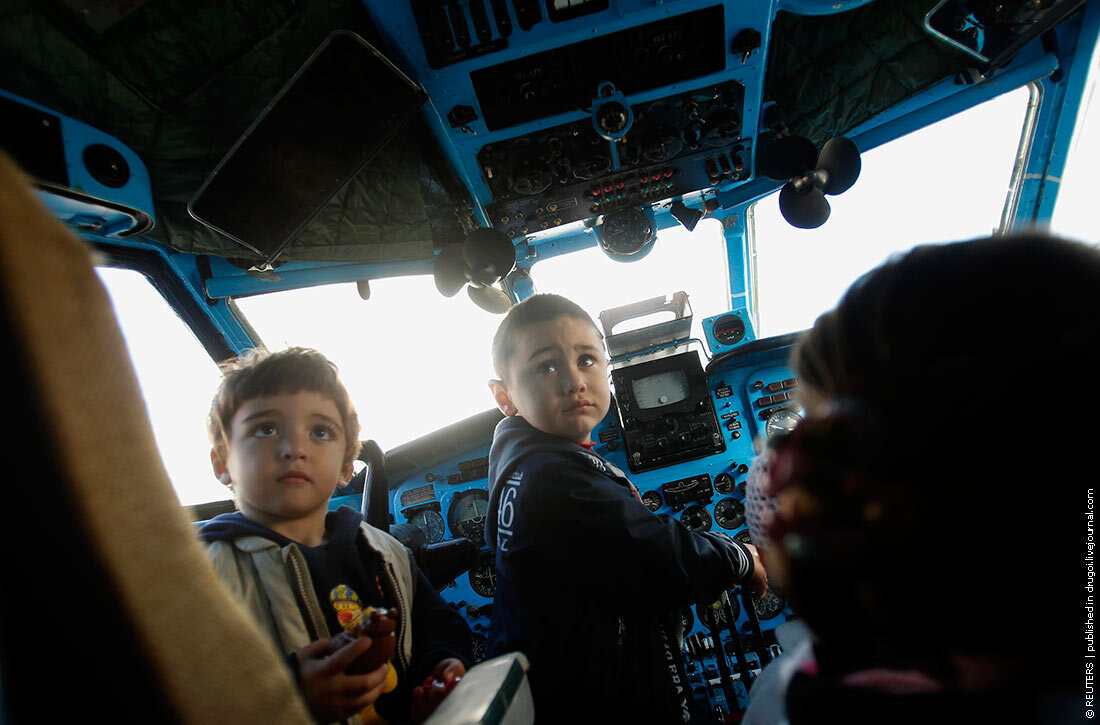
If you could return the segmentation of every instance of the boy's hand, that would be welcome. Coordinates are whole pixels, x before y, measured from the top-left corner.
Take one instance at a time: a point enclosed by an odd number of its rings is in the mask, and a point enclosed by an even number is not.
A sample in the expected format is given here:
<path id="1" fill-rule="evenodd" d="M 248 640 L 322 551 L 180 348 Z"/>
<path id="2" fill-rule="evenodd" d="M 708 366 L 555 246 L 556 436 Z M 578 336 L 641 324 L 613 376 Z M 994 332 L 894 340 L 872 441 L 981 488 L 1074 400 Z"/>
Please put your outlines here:
<path id="1" fill-rule="evenodd" d="M 414 688 L 411 715 L 412 722 L 418 725 L 427 719 L 465 673 L 465 667 L 459 659 L 449 658 L 441 661 L 436 667 L 428 678 L 419 686 Z"/>
<path id="2" fill-rule="evenodd" d="M 764 595 L 768 587 L 767 573 L 757 548 L 751 544 L 745 544 L 745 547 L 749 552 L 752 557 L 754 566 L 753 573 L 749 581 L 743 583 L 743 585 L 748 587 L 752 593 L 754 597 L 759 598 Z"/>
<path id="3" fill-rule="evenodd" d="M 326 657 L 329 641 L 325 639 L 313 642 L 297 651 L 300 687 L 313 716 L 318 722 L 327 723 L 349 718 L 376 701 L 382 692 L 389 666 L 387 661 L 371 673 L 360 675 L 347 675 L 344 671 L 347 666 L 369 648 L 372 643 L 370 637 L 361 637 Z"/>

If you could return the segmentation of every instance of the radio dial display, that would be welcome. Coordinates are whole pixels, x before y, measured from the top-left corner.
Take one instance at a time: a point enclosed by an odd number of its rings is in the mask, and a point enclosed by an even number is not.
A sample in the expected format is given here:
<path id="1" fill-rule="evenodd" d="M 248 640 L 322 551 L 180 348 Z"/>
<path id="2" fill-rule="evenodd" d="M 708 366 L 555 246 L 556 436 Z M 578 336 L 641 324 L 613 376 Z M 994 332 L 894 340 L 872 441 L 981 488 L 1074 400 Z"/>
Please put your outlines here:
<path id="1" fill-rule="evenodd" d="M 683 370 L 672 370 L 637 379 L 632 382 L 634 396 L 639 408 L 646 410 L 681 402 L 689 396 L 690 391 L 687 378 Z"/>

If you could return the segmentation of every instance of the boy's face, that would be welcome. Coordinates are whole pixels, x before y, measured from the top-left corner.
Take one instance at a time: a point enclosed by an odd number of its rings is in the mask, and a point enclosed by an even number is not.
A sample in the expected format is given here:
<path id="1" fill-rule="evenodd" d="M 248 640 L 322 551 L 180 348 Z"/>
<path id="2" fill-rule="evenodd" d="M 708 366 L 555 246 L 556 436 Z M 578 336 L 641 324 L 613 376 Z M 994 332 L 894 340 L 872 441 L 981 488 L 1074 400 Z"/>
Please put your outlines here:
<path id="1" fill-rule="evenodd" d="M 591 432 L 607 413 L 610 403 L 610 392 L 607 379 L 607 366 L 602 339 L 589 322 L 569 317 L 560 317 L 550 321 L 534 324 L 518 332 L 515 350 L 507 364 L 504 381 L 490 381 L 490 387 L 501 410 L 507 415 L 520 415 L 536 429 L 580 443 L 589 442 Z"/>
<path id="2" fill-rule="evenodd" d="M 320 393 L 303 391 L 250 399 L 235 412 L 230 425 L 228 445 L 223 455 L 212 450 L 212 460 L 215 473 L 223 483 L 232 484 L 241 512 L 250 519 L 287 536 L 287 524 L 295 534 L 300 534 L 300 525 L 318 523 L 321 533 L 329 499 L 340 482 L 346 482 L 353 472 L 351 462 L 345 463 L 346 435 L 338 408 L 330 398 Z"/>

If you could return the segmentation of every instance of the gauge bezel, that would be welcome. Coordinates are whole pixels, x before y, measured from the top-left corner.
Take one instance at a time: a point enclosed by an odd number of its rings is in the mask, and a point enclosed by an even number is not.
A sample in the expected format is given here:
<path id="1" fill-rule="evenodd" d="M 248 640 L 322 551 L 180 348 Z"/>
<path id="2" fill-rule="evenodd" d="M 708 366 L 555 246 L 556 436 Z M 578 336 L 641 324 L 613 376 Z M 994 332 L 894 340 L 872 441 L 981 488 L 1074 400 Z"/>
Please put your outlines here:
<path id="1" fill-rule="evenodd" d="M 491 552 L 483 552 L 479 557 L 477 563 L 468 571 L 468 581 L 472 590 L 477 594 L 488 599 L 494 599 L 496 590 L 495 558 Z M 487 570 L 492 584 L 491 591 L 487 593 L 474 582 L 483 580 L 480 576 L 475 577 L 475 573 L 483 569 Z"/>
<path id="2" fill-rule="evenodd" d="M 428 507 L 422 507 L 407 516 L 408 523 L 414 525 L 423 532 L 428 544 L 437 543 L 443 541 L 446 536 L 446 523 L 442 515 L 436 508 Z M 438 529 L 439 533 L 438 537 L 433 538 L 425 528 L 416 523 L 414 519 L 423 514 L 429 514 L 438 518 Z"/>
<path id="3" fill-rule="evenodd" d="M 466 533 L 466 529 L 456 521 L 457 510 L 469 497 L 477 497 L 483 499 L 488 509 L 488 492 L 484 489 L 475 488 L 456 494 L 450 503 L 447 516 L 447 524 L 452 536 L 468 538 L 476 542 L 484 542 L 484 521 L 476 537 Z"/>
<path id="4" fill-rule="evenodd" d="M 736 498 L 729 497 L 719 500 L 715 505 L 713 516 L 714 522 L 718 524 L 721 528 L 728 530 L 735 530 L 745 525 L 746 521 L 746 513 L 744 503 Z M 722 521 L 719 515 L 719 508 L 727 508 L 732 504 L 740 508 L 739 519 L 738 523 L 731 525 L 725 525 Z"/>
<path id="5" fill-rule="evenodd" d="M 646 508 L 655 513 L 664 505 L 664 502 L 659 491 L 651 490 L 641 494 L 640 498 L 643 504 Z M 647 504 L 647 499 L 653 500 L 654 496 L 657 502 L 657 506 L 655 508 L 648 503 Z"/>
<path id="6" fill-rule="evenodd" d="M 773 429 L 774 421 L 781 417 L 791 417 L 796 419 L 795 426 L 805 418 L 799 409 L 792 406 L 781 406 L 771 411 L 769 411 L 764 423 L 764 429 L 765 435 L 769 440 L 779 434 L 785 434 L 790 432 L 794 428 Z"/>
<path id="7" fill-rule="evenodd" d="M 682 524 L 692 532 L 703 532 L 710 531 L 713 526 L 713 518 L 708 510 L 704 507 L 700 505 L 693 505 L 686 508 L 680 515 L 680 520 Z M 691 525 L 685 520 L 689 515 L 696 516 L 700 514 L 705 518 L 706 526 L 702 528 L 698 528 Z"/>
<path id="8" fill-rule="evenodd" d="M 716 476 L 713 482 L 714 489 L 718 494 L 727 495 L 733 492 L 736 485 L 736 482 L 732 474 L 725 472 Z M 726 487 L 725 480 L 728 480 L 728 490 L 722 490 Z"/>

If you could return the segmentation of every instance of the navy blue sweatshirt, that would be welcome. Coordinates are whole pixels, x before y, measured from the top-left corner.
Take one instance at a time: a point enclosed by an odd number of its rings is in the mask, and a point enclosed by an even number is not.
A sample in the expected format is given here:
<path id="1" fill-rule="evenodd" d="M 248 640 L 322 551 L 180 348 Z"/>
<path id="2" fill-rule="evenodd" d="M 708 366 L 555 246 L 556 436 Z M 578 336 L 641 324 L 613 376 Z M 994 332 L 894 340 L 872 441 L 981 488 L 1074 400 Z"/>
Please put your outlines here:
<path id="1" fill-rule="evenodd" d="M 489 656 L 519 649 L 529 656 L 537 714 L 540 718 L 582 720 L 635 717 L 654 722 L 687 721 L 690 695 L 677 664 L 681 661 L 679 608 L 698 602 L 714 602 L 723 591 L 752 576 L 752 558 L 741 544 L 721 534 L 691 532 L 676 520 L 659 518 L 641 503 L 633 486 L 619 468 L 574 442 L 539 431 L 518 416 L 498 423 L 489 457 L 490 504 L 486 522 L 486 540 L 495 551 L 497 591 L 489 634 Z"/>

